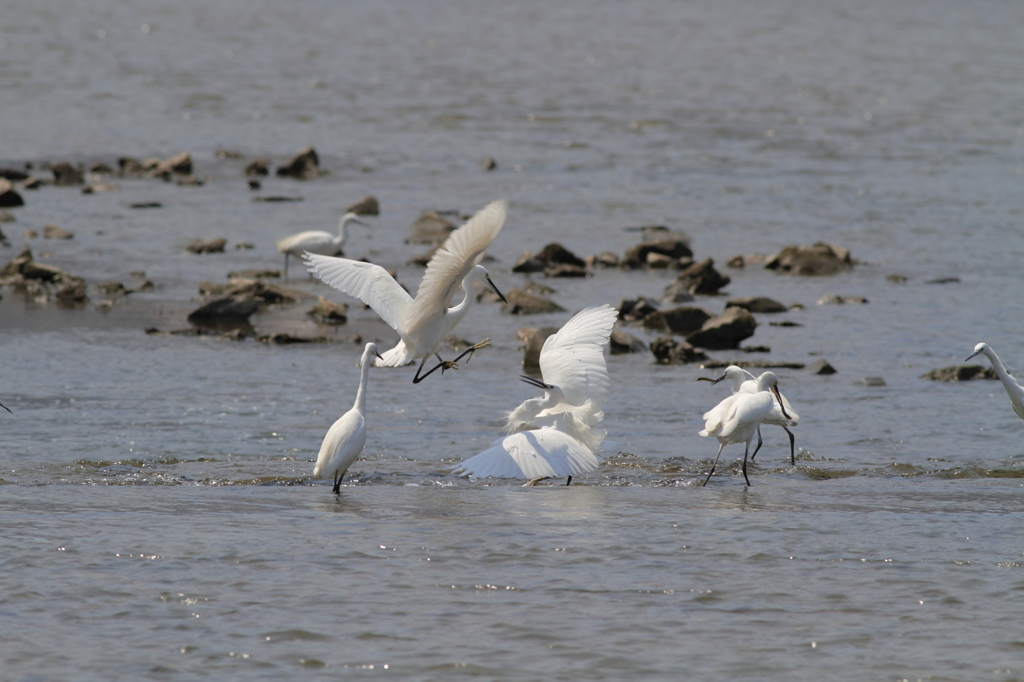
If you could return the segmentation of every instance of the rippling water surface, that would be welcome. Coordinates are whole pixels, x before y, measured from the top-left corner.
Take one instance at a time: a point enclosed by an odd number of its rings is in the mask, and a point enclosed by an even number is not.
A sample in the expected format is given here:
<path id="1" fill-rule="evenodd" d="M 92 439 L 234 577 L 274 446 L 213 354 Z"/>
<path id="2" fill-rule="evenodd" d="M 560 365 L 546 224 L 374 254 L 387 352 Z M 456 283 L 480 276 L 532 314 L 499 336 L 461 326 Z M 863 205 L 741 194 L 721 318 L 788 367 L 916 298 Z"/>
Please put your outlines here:
<path id="1" fill-rule="evenodd" d="M 4 263 L 22 248 L 95 284 L 143 269 L 158 288 L 98 308 L 64 309 L 0 290 L 0 399 L 14 414 L 0 413 L 0 680 L 219 679 L 657 679 L 1024 680 L 1024 627 L 1018 598 L 1024 588 L 1024 428 L 997 382 L 934 383 L 920 375 L 959 362 L 985 340 L 1011 365 L 1024 366 L 1021 263 L 1024 258 L 1024 6 L 1014 2 L 728 2 L 452 3 L 9 2 L 0 16 L 0 166 L 192 154 L 203 187 L 118 178 L 119 190 L 87 196 L 70 187 L 26 191 L 0 252 Z M 516 319 L 483 302 L 458 326 L 459 336 L 494 341 L 460 370 L 412 387 L 412 369 L 370 373 L 368 445 L 338 497 L 309 475 L 323 432 L 352 402 L 361 346 L 345 334 L 392 343 L 396 337 L 372 312 L 353 305 L 339 343 L 285 346 L 143 333 L 185 328 L 202 280 L 222 282 L 230 270 L 280 267 L 273 240 L 302 229 L 332 229 L 343 207 L 367 193 L 379 197 L 383 211 L 370 230 L 354 229 L 345 253 L 397 269 L 399 280 L 414 288 L 423 270 L 405 263 L 426 247 L 404 243 L 408 226 L 426 208 L 471 213 L 496 197 L 510 200 L 510 219 L 490 251 L 492 276 L 504 290 L 524 282 L 508 269 L 521 252 L 556 239 L 580 255 L 624 250 L 639 240 L 631 225 L 663 224 L 692 235 L 694 251 L 730 275 L 729 297 L 764 295 L 805 308 L 760 319 L 752 344 L 771 347 L 768 354 L 710 353 L 715 359 L 834 364 L 835 376 L 779 369 L 781 387 L 801 414 L 796 467 L 789 465 L 785 433 L 769 428 L 746 489 L 732 445 L 708 487 L 699 486 L 718 447 L 695 434 L 722 391 L 694 380 L 711 369 L 655 366 L 648 354 L 612 356 L 606 426 L 616 446 L 598 471 L 564 486 L 459 479 L 447 472 L 498 436 L 502 414 L 533 393 L 520 381 L 519 327 L 560 324 L 587 304 L 661 294 L 672 272 L 600 270 L 586 280 L 548 280 L 566 313 Z M 829 278 L 789 278 L 758 268 L 726 269 L 727 258 L 821 240 L 848 247 L 861 265 Z M 258 192 L 247 190 L 241 169 L 256 155 L 280 162 L 310 144 L 330 173 L 307 183 L 269 177 Z M 303 325 L 305 304 L 255 317 L 254 326 Z M 217 235 L 229 240 L 224 255 L 186 256 L 186 243 Z M 68 242 L 23 237 L 48 223 L 76 233 Z M 816 305 L 827 294 L 865 297 L 867 305 Z M 341 301 L 320 283 L 299 278 L 289 285 Z M 698 306 L 720 313 L 726 297 L 699 297 Z M 294 203 L 252 202 L 259 195 L 302 198 Z"/>

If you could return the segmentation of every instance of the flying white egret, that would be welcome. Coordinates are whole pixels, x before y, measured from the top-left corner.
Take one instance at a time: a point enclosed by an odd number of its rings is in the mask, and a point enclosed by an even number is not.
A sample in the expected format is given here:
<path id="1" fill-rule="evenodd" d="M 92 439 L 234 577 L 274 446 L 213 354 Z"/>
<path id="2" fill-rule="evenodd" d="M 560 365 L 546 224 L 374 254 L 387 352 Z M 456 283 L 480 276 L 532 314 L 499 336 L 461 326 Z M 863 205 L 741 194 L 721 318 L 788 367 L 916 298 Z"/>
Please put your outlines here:
<path id="1" fill-rule="evenodd" d="M 567 486 L 571 483 L 572 477 L 595 470 L 600 464 L 593 451 L 569 435 L 554 427 L 546 426 L 538 429 L 523 431 L 495 440 L 488 449 L 466 460 L 456 467 L 454 472 L 461 476 L 520 478 L 530 479 L 531 483 L 544 478 L 567 477 Z"/>
<path id="2" fill-rule="evenodd" d="M 439 368 L 443 370 L 457 368 L 458 360 L 489 344 L 489 338 L 473 346 L 451 361 L 445 361 L 436 352 L 443 339 L 467 313 L 475 298 L 472 288 L 472 280 L 486 282 L 504 302 L 504 297 L 491 280 L 486 269 L 478 264 L 487 248 L 502 228 L 507 214 L 506 202 L 498 200 L 487 205 L 465 224 L 451 233 L 429 262 L 415 299 L 410 296 L 385 269 L 375 264 L 306 253 L 305 260 L 308 270 L 329 285 L 366 303 L 387 323 L 399 333 L 401 340 L 394 348 L 386 352 L 376 366 L 402 366 L 421 359 L 412 383 L 418 383 Z M 431 355 L 436 356 L 440 363 L 421 375 L 425 363 Z M 449 307 L 460 284 L 465 298 L 457 305 Z"/>
<path id="3" fill-rule="evenodd" d="M 544 397 L 527 399 L 507 416 L 505 430 L 506 436 L 493 442 L 491 447 L 456 466 L 456 473 L 478 477 L 516 477 L 537 480 L 550 477 L 567 477 L 567 485 L 571 484 L 572 477 L 594 470 L 600 464 L 594 452 L 599 448 L 607 432 L 593 428 L 603 419 L 603 407 L 610 385 L 604 354 L 618 312 L 606 304 L 588 307 L 575 315 L 555 334 L 546 339 L 538 361 L 545 381 L 523 376 L 522 380 L 545 391 Z"/>
<path id="4" fill-rule="evenodd" d="M 1024 387 L 1018 385 L 1014 379 L 1006 370 L 995 352 L 985 343 L 978 343 L 974 351 L 965 361 L 969 360 L 980 354 L 984 354 L 989 360 L 1008 394 L 1014 412 L 1024 420 Z"/>
<path id="5" fill-rule="evenodd" d="M 332 256 L 336 256 L 342 253 L 342 248 L 347 238 L 347 228 L 349 223 L 354 223 L 367 227 L 371 226 L 358 219 L 357 213 L 349 212 L 343 215 L 339 222 L 337 236 L 327 231 L 313 230 L 300 232 L 289 236 L 276 242 L 276 249 L 285 255 L 284 273 L 287 279 L 289 256 L 302 257 L 305 252 Z"/>
<path id="6" fill-rule="evenodd" d="M 788 434 L 791 446 L 791 464 L 795 466 L 795 437 L 788 427 L 798 426 L 799 416 L 793 408 L 787 398 L 779 391 L 778 395 L 781 401 L 781 405 L 775 403 L 772 410 L 762 423 L 781 426 Z M 728 380 L 732 384 L 731 388 L 733 394 L 740 392 L 757 393 L 756 378 L 748 371 L 735 365 L 726 367 L 722 376 L 714 380 L 703 377 L 698 378 L 702 380 L 709 381 L 713 384 Z M 759 427 L 757 432 L 758 442 L 753 453 L 750 458 L 753 462 L 762 444 L 762 440 Z M 782 407 L 788 416 L 783 416 Z"/>
<path id="7" fill-rule="evenodd" d="M 575 315 L 555 334 L 547 338 L 540 353 L 539 362 L 543 381 L 523 376 L 524 381 L 545 391 L 545 397 L 526 400 L 508 415 L 505 430 L 506 435 L 525 429 L 546 426 L 554 426 L 571 435 L 592 450 L 597 450 L 606 432 L 591 429 L 603 419 L 603 408 L 610 386 L 604 353 L 617 315 L 616 310 L 607 304 L 589 306 Z"/>
<path id="8" fill-rule="evenodd" d="M 747 470 L 747 460 L 750 443 L 759 426 L 772 410 L 774 403 L 773 395 L 781 402 L 776 375 L 771 372 L 765 372 L 756 380 L 756 391 L 752 393 L 741 391 L 730 395 L 709 411 L 703 415 L 706 427 L 698 434 L 703 437 L 716 437 L 720 444 L 718 454 L 710 471 L 703 485 L 707 483 L 716 468 L 718 460 L 726 444 L 745 442 L 745 451 L 742 469 L 747 485 L 750 486 Z M 789 416 L 783 406 L 781 410 L 783 416 Z"/>
<path id="9" fill-rule="evenodd" d="M 361 370 L 357 393 L 353 407 L 334 422 L 324 437 L 313 473 L 316 478 L 334 476 L 333 493 L 339 493 L 342 480 L 347 470 L 356 460 L 365 446 L 367 432 L 365 418 L 366 392 L 369 368 L 373 360 L 373 356 L 379 356 L 375 343 L 367 343 L 362 354 L 360 362 Z"/>

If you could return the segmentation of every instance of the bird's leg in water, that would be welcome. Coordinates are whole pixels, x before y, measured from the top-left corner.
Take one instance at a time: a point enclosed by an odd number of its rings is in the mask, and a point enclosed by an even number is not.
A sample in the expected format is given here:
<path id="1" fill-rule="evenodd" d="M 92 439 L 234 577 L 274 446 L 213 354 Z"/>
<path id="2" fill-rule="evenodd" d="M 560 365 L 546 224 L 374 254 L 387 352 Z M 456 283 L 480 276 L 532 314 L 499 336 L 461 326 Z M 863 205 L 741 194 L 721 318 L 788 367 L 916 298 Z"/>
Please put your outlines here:
<path id="1" fill-rule="evenodd" d="M 751 484 L 747 475 L 747 456 L 749 452 L 749 440 L 746 444 L 744 458 L 742 466 L 742 471 L 748 487 L 752 485 Z"/>
<path id="2" fill-rule="evenodd" d="M 758 426 L 757 433 L 758 439 L 758 443 L 753 454 L 751 455 L 750 459 L 752 462 L 755 458 L 757 453 L 762 445 L 762 440 L 760 430 L 760 426 Z"/>
<path id="3" fill-rule="evenodd" d="M 340 486 L 344 476 L 344 471 L 340 475 L 336 475 L 334 484 L 333 489 L 334 494 L 340 494 Z"/>
<path id="4" fill-rule="evenodd" d="M 468 354 L 471 358 L 474 351 L 490 345 L 490 339 L 488 338 L 481 342 L 470 347 L 456 358 L 451 361 L 442 360 L 435 352 L 435 355 L 441 362 L 422 375 L 420 373 L 427 358 L 422 361 L 417 371 L 413 381 L 414 384 L 418 383 L 438 369 L 442 369 L 442 374 L 445 370 L 452 369 L 458 369 L 457 362 Z"/>
<path id="5" fill-rule="evenodd" d="M 568 475 L 566 486 L 572 485 L 571 484 L 572 478 L 571 474 L 569 477 Z"/>
<path id="6" fill-rule="evenodd" d="M 711 476 L 714 472 L 717 465 L 717 462 L 723 449 L 724 449 L 724 444 L 721 444 L 718 454 L 709 473 L 707 477 L 701 487 L 706 486 L 706 485 Z"/>
<path id="7" fill-rule="evenodd" d="M 795 466 L 795 437 L 793 433 L 787 428 L 783 426 L 789 437 L 791 445 L 791 465 Z"/>

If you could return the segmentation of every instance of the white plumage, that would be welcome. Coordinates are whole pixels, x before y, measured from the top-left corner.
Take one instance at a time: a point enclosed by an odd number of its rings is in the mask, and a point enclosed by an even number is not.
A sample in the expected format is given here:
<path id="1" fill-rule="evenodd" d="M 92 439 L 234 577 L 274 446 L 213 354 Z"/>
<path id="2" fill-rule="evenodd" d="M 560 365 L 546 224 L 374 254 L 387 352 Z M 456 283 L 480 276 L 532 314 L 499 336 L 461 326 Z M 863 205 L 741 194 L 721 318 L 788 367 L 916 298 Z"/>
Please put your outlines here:
<path id="1" fill-rule="evenodd" d="M 997 374 L 1009 397 L 1014 412 L 1024 420 L 1024 387 L 1017 384 L 1013 377 L 1009 374 L 996 354 L 986 343 L 980 343 L 975 346 L 975 350 L 964 362 L 980 354 L 984 354 L 989 360 Z"/>
<path id="2" fill-rule="evenodd" d="M 785 396 L 780 391 L 778 395 L 782 405 L 774 403 L 771 412 L 763 419 L 762 423 L 780 426 L 785 430 L 788 435 L 791 446 L 791 464 L 795 465 L 795 436 L 788 428 L 798 426 L 799 416 Z M 744 392 L 753 393 L 757 392 L 757 380 L 750 372 L 735 365 L 729 365 L 724 371 L 723 375 L 713 382 L 730 381 L 732 393 Z M 757 430 L 758 443 L 750 459 L 754 460 L 762 444 L 760 429 Z M 782 408 L 784 408 L 787 416 L 783 416 Z"/>
<path id="3" fill-rule="evenodd" d="M 288 264 L 290 256 L 302 257 L 305 252 L 333 256 L 341 255 L 343 246 L 347 238 L 347 228 L 349 223 L 354 223 L 369 227 L 367 223 L 362 222 L 355 213 L 349 212 L 343 215 L 339 222 L 337 236 L 327 231 L 316 230 L 304 231 L 291 235 L 276 242 L 276 249 L 285 256 L 285 278 L 288 278 Z"/>
<path id="4" fill-rule="evenodd" d="M 506 219 L 507 208 L 505 201 L 495 201 L 481 210 L 464 225 L 451 233 L 429 262 L 417 294 L 414 300 L 380 265 L 306 253 L 305 262 L 309 271 L 331 286 L 366 303 L 401 336 L 401 341 L 392 349 L 384 353 L 377 366 L 402 366 L 421 359 L 414 380 L 415 384 L 437 369 L 451 369 L 460 358 L 486 345 L 489 340 L 477 344 L 452 361 L 443 361 L 436 351 L 442 340 L 467 313 L 473 302 L 472 280 L 476 279 L 489 284 L 500 297 L 506 300 L 491 280 L 485 268 L 479 265 L 485 251 L 500 231 Z M 433 353 L 441 363 L 421 375 L 424 364 Z M 452 300 L 460 284 L 465 298 L 456 306 L 451 307 Z"/>
<path id="5" fill-rule="evenodd" d="M 772 410 L 774 402 L 773 394 L 778 398 L 777 377 L 771 372 L 766 372 L 757 379 L 755 392 L 751 393 L 741 391 L 730 395 L 709 411 L 704 414 L 705 428 L 698 433 L 701 437 L 715 437 L 720 445 L 715 461 L 704 483 L 705 486 L 714 471 L 722 451 L 727 444 L 744 442 L 746 446 L 742 468 L 747 486 L 751 485 L 747 476 L 747 460 L 750 442 L 762 422 Z"/>
<path id="6" fill-rule="evenodd" d="M 341 416 L 329 429 L 323 440 L 313 472 L 314 477 L 334 477 L 333 492 L 340 493 L 340 485 L 346 471 L 356 460 L 364 448 L 367 434 L 365 418 L 366 391 L 369 368 L 374 356 L 378 355 L 375 343 L 367 343 L 362 354 L 360 362 L 361 368 L 359 384 L 353 408 Z"/>
<path id="7" fill-rule="evenodd" d="M 505 431 L 506 436 L 493 442 L 491 447 L 460 464 L 455 470 L 462 475 L 478 477 L 511 477 L 535 479 L 566 476 L 568 485 L 575 476 L 595 470 L 600 462 L 594 453 L 601 445 L 606 432 L 593 428 L 604 418 L 603 408 L 610 386 L 604 353 L 617 313 L 609 305 L 596 305 L 585 309 L 576 315 L 545 342 L 540 355 L 540 365 L 544 381 L 523 377 L 524 381 L 544 390 L 544 397 L 527 399 L 507 416 Z"/>

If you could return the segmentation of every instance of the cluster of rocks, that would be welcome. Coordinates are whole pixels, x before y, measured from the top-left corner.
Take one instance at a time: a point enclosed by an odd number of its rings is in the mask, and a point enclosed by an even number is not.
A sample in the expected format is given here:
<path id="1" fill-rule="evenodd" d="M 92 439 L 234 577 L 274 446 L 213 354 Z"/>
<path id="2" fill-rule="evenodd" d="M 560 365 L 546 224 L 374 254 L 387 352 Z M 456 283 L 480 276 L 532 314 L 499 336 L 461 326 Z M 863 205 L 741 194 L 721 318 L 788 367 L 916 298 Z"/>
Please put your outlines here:
<path id="1" fill-rule="evenodd" d="M 549 243 L 537 254 L 528 251 L 524 252 L 517 262 L 512 268 L 512 272 L 523 273 L 531 273 L 542 272 L 547 277 L 585 277 L 590 273 L 587 263 L 559 243 Z"/>
<path id="2" fill-rule="evenodd" d="M 919 378 L 937 381 L 966 381 L 980 379 L 997 380 L 998 376 L 993 368 L 980 366 L 982 365 L 960 365 L 930 370 Z"/>
<path id="3" fill-rule="evenodd" d="M 30 249 L 26 248 L 0 269 L 0 287 L 8 287 L 39 303 L 56 302 L 60 304 L 74 306 L 83 305 L 89 301 L 87 286 L 83 278 L 75 276 L 56 266 L 36 261 Z M 116 300 L 128 294 L 139 291 L 152 291 L 154 287 L 153 283 L 145 277 L 145 272 L 132 272 L 133 282 L 128 286 L 116 281 L 105 282 L 95 285 L 94 289 L 104 297 L 98 308 L 107 308 Z"/>
<path id="4" fill-rule="evenodd" d="M 227 283 L 221 284 L 203 281 L 199 286 L 199 292 L 207 299 L 201 306 L 189 314 L 188 321 L 198 326 L 217 327 L 227 327 L 247 325 L 251 316 L 266 305 L 289 303 L 296 303 L 308 297 L 304 292 L 267 283 L 264 279 L 236 277 L 229 279 Z"/>
<path id="5" fill-rule="evenodd" d="M 722 314 L 714 315 L 699 307 L 693 306 L 678 306 L 667 309 L 659 309 L 656 304 L 645 298 L 623 300 L 618 307 L 620 319 L 624 324 L 637 324 L 650 331 L 683 336 L 690 345 L 710 350 L 738 349 L 742 341 L 754 335 L 757 324 L 752 312 L 784 312 L 787 308 L 776 301 L 762 297 L 729 300 Z"/>

